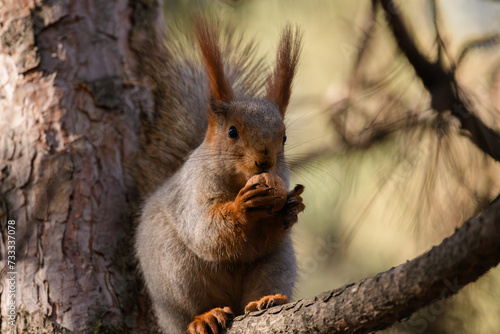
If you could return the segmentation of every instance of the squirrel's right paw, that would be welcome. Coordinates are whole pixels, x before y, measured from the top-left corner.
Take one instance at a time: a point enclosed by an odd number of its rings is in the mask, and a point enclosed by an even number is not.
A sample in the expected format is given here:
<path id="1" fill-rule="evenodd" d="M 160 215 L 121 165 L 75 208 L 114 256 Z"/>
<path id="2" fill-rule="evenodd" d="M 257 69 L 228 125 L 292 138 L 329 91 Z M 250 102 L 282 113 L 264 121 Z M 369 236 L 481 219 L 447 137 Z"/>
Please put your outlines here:
<path id="1" fill-rule="evenodd" d="M 188 334 L 219 334 L 224 333 L 228 326 L 234 317 L 234 313 L 232 312 L 231 308 L 227 307 L 222 308 L 218 307 L 195 317 L 193 321 L 190 323 L 186 332 Z"/>

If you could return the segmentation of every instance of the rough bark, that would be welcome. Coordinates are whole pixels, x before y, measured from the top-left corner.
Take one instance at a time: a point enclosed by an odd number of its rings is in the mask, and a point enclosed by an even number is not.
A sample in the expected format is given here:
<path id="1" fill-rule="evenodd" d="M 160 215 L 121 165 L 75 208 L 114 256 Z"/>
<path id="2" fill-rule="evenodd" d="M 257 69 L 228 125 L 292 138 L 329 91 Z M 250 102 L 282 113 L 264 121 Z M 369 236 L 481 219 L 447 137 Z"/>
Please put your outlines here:
<path id="1" fill-rule="evenodd" d="M 133 27 L 131 2 L 124 0 L 110 1 L 50 0 L 4 0 L 0 6 L 0 172 L 2 200 L 8 209 L 1 224 L 0 254 L 3 266 L 6 260 L 7 234 L 7 219 L 15 222 L 16 253 L 15 274 L 16 326 L 8 325 L 8 295 L 4 278 L 1 292 L 2 332 L 15 333 L 47 333 L 72 331 L 76 333 L 123 332 L 147 332 L 144 299 L 140 295 L 130 252 L 133 198 L 126 182 L 128 158 L 133 155 L 137 145 L 136 128 L 139 124 L 139 112 L 151 100 L 150 95 L 134 82 L 135 59 L 129 48 L 128 37 Z"/>
<path id="2" fill-rule="evenodd" d="M 388 327 L 398 321 L 406 318 L 422 307 L 457 293 L 462 287 L 476 279 L 500 262 L 500 195 L 478 216 L 468 221 L 450 237 L 444 240 L 441 244 L 415 259 L 378 275 L 338 289 L 326 292 L 315 297 L 272 308 L 266 311 L 255 312 L 236 318 L 229 333 L 367 333 Z"/>

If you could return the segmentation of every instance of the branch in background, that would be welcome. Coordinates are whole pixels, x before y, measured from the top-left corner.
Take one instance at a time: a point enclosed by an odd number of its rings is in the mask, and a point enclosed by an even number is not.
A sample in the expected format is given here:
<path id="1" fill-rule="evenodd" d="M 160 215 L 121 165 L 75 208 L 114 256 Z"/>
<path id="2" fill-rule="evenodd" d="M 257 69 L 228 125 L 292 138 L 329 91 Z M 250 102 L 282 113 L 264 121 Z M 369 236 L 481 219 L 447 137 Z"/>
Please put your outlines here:
<path id="1" fill-rule="evenodd" d="M 334 104 L 329 107 L 332 112 L 330 123 L 339 135 L 339 145 L 344 151 L 351 150 L 366 150 L 381 142 L 388 139 L 389 136 L 403 129 L 407 132 L 411 129 L 415 129 L 423 126 L 431 121 L 428 117 L 419 117 L 416 111 L 409 108 L 403 100 L 398 96 L 390 92 L 379 89 L 377 92 L 380 107 L 375 114 L 364 108 L 362 104 L 358 103 L 351 97 L 342 100 Z M 375 89 L 384 85 L 383 83 L 376 82 L 365 86 L 365 91 Z M 356 91 L 356 99 L 363 100 L 365 97 Z M 351 119 L 348 119 L 348 115 L 347 110 L 350 110 Z M 395 113 L 394 110 L 398 110 L 405 111 Z M 368 100 L 371 97 L 366 94 Z"/>
<path id="2" fill-rule="evenodd" d="M 492 34 L 492 35 L 472 40 L 467 43 L 464 47 L 460 53 L 458 59 L 457 64 L 458 66 L 472 50 L 484 49 L 496 46 L 500 44 L 500 35 L 497 33 Z"/>
<path id="3" fill-rule="evenodd" d="M 371 278 L 304 300 L 236 318 L 229 333 L 280 333 L 284 332 L 305 333 L 366 333 L 386 328 L 407 317 L 424 306 L 456 293 L 465 285 L 475 280 L 500 262 L 500 197 L 496 198 L 479 216 L 466 222 L 454 235 L 444 240 L 441 244 L 418 258 Z M 500 160 L 500 137 L 477 118 L 466 105 L 467 100 L 460 95 L 453 68 L 449 71 L 444 68 L 439 58 L 447 55 L 445 47 L 437 31 L 438 52 L 442 53 L 434 63 L 430 61 L 420 53 L 404 24 L 392 1 L 376 0 L 381 2 L 389 22 L 391 31 L 396 38 L 398 46 L 413 67 L 432 97 L 432 106 L 439 116 L 449 111 L 460 121 L 463 129 L 467 130 L 471 141 L 484 152 L 498 161 Z M 386 122 L 377 123 L 378 118 L 384 121 L 385 117 L 375 117 L 366 129 L 362 129 L 354 141 L 344 132 L 338 131 L 345 140 L 344 145 L 355 144 L 357 148 L 362 148 L 364 143 L 387 137 L 395 127 Z M 359 62 L 371 37 L 367 34 L 360 50 Z M 338 107 L 341 116 L 343 112 L 342 108 L 353 107 L 352 100 L 344 104 L 340 101 Z M 345 117 L 340 116 L 336 121 L 335 125 L 340 128 L 345 127 Z M 421 125 L 422 120 L 414 119 L 415 126 Z"/>
<path id="4" fill-rule="evenodd" d="M 276 307 L 263 311 L 255 312 L 235 318 L 228 334 L 245 333 L 366 333 L 386 328 L 398 321 L 406 318 L 422 307 L 458 292 L 462 287 L 478 278 L 500 262 L 500 195 L 484 209 L 480 215 L 468 221 L 450 237 L 426 253 L 413 260 L 378 275 L 341 288 L 323 293 L 315 297 Z"/>
<path id="5" fill-rule="evenodd" d="M 432 108 L 439 112 L 451 111 L 454 116 L 459 120 L 463 129 L 468 131 L 469 138 L 477 147 L 497 161 L 500 161 L 500 136 L 494 131 L 488 127 L 478 118 L 469 111 L 459 94 L 459 90 L 453 74 L 445 71 L 439 62 L 432 63 L 425 58 L 418 50 L 412 38 L 408 32 L 392 0 L 380 0 L 382 6 L 386 14 L 387 20 L 399 48 L 404 54 L 430 94 L 432 99 Z"/>
<path id="6" fill-rule="evenodd" d="M 376 21 L 377 7 L 377 0 L 371 0 L 371 6 L 370 15 L 367 21 L 363 30 L 363 38 L 358 48 L 359 50 L 356 56 L 356 58 L 352 67 L 352 74 L 348 83 L 348 87 L 351 91 L 357 81 L 357 77 L 360 70 L 363 59 L 367 54 L 369 44 L 372 39 Z"/>

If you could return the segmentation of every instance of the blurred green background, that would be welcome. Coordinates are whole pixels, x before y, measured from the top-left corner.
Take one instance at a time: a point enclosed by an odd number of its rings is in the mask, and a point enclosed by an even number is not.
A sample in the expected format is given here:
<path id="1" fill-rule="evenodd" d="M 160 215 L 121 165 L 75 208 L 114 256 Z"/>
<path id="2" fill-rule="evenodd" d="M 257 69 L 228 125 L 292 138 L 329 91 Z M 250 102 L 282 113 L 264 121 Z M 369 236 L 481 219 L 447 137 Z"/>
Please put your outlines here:
<path id="1" fill-rule="evenodd" d="M 181 1 L 164 0 L 167 24 L 176 25 L 200 11 L 207 11 L 248 38 L 257 40 L 258 52 L 272 64 L 281 28 L 288 22 L 298 24 L 304 33 L 302 57 L 287 118 L 287 155 L 292 167 L 292 182 L 306 185 L 304 200 L 307 207 L 294 228 L 294 239 L 300 272 L 295 299 L 309 297 L 387 270 L 421 254 L 450 234 L 500 190 L 498 167 L 482 154 L 462 135 L 453 117 L 438 117 L 430 108 L 430 98 L 406 59 L 400 55 L 380 10 L 373 16 L 370 0 L 346 1 L 311 0 Z M 470 104 L 485 123 L 497 130 L 500 123 L 500 1 L 449 0 L 431 1 L 415 0 L 396 2 L 421 52 L 431 59 L 437 59 L 439 45 L 436 41 L 437 25 L 442 42 L 441 52 L 443 67 L 457 66 L 457 81 Z M 447 301 L 438 301 L 415 315 L 408 321 L 388 329 L 387 333 L 500 333 L 500 268 L 495 269 Z"/>

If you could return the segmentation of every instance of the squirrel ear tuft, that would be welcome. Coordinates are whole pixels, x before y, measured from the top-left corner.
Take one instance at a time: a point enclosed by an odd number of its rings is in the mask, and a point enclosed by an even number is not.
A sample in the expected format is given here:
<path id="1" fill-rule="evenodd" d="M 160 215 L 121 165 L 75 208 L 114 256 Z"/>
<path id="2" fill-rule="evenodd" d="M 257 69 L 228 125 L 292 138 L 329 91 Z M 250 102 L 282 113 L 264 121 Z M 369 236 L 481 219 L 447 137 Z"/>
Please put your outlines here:
<path id="1" fill-rule="evenodd" d="M 201 52 L 205 65 L 206 71 L 210 84 L 211 94 L 216 102 L 223 102 L 228 103 L 234 100 L 234 96 L 233 91 L 225 75 L 224 74 L 222 57 L 219 42 L 219 32 L 217 24 L 209 25 L 206 20 L 200 17 L 197 17 L 194 22 L 195 32 Z"/>
<path id="2" fill-rule="evenodd" d="M 302 47 L 302 34 L 299 28 L 292 29 L 292 25 L 287 25 L 282 34 L 278 49 L 275 69 L 268 78 L 267 83 L 267 98 L 276 104 L 278 107 L 283 118 L 290 99 L 293 79 L 294 78 Z"/>

